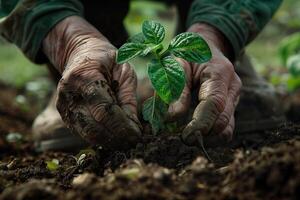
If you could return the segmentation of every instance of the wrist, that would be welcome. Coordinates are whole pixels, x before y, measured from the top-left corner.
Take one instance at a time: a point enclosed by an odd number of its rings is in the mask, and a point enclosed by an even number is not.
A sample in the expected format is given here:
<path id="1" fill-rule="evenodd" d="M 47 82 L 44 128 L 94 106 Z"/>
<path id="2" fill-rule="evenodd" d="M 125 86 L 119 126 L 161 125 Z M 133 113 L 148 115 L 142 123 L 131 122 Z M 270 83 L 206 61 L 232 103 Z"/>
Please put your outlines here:
<path id="1" fill-rule="evenodd" d="M 216 28 L 208 24 L 204 23 L 196 23 L 189 27 L 190 28 L 186 31 L 189 32 L 195 32 L 201 34 L 201 36 L 210 44 L 208 45 L 212 45 L 222 52 L 227 58 L 229 58 L 233 57 L 233 50 L 231 45 L 228 40 L 224 35 L 222 32 L 221 32 Z"/>
<path id="2" fill-rule="evenodd" d="M 66 69 L 74 64 L 79 65 L 84 60 L 89 59 L 93 60 L 97 55 L 105 49 L 111 49 L 108 47 L 112 46 L 106 38 L 102 34 L 86 21 L 82 18 L 77 16 L 72 16 L 66 18 L 56 25 L 47 35 L 43 42 L 43 50 L 45 54 L 56 69 L 61 75 Z"/>

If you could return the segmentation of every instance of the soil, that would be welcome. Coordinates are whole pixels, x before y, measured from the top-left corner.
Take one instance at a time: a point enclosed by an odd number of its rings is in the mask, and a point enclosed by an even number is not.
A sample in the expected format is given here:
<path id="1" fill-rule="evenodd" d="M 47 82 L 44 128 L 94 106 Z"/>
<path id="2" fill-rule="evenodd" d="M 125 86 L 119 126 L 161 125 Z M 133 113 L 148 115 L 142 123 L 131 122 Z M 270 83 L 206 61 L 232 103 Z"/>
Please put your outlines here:
<path id="1" fill-rule="evenodd" d="M 24 119 L 18 115 L 19 111 L 7 102 L 4 107 L 4 98 L 0 97 L 0 200 L 39 200 L 43 199 L 52 200 L 69 200 L 100 199 L 116 200 L 165 199 L 175 200 L 188 199 L 214 199 L 219 200 L 252 199 L 266 199 L 279 200 L 286 199 L 300 199 L 300 125 L 294 122 L 284 124 L 275 130 L 268 130 L 240 135 L 229 145 L 220 147 L 206 148 L 211 161 L 207 160 L 200 147 L 185 146 L 177 135 L 165 135 L 153 136 L 146 133 L 142 142 L 128 152 L 111 152 L 95 148 L 73 153 L 58 152 L 36 153 L 33 147 L 30 126 L 32 120 Z M 8 142 L 6 137 L 12 133 L 19 133 L 23 136 L 20 141 Z M 47 161 L 51 161 L 56 158 L 59 163 L 56 168 L 51 170 L 47 165 Z M 13 96 L 19 92 L 13 93 L 14 89 L 8 89 Z"/>

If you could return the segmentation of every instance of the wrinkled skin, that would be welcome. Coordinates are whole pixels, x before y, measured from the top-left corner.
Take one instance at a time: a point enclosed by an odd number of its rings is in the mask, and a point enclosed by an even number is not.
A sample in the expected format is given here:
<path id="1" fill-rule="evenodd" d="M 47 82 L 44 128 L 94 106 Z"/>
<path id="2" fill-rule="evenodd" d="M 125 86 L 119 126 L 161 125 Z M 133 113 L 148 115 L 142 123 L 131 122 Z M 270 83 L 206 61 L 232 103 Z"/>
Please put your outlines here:
<path id="1" fill-rule="evenodd" d="M 137 84 L 136 76 L 129 64 L 119 65 L 115 63 L 116 50 L 105 37 L 83 19 L 79 17 L 73 16 L 65 19 L 61 22 L 48 34 L 43 43 L 43 51 L 62 76 L 57 88 L 58 92 L 57 107 L 66 125 L 92 144 L 97 144 L 114 149 L 120 149 L 129 148 L 136 144 L 141 134 L 141 128 L 137 116 L 136 88 Z M 193 144 L 196 140 L 194 136 L 198 134 L 206 135 L 210 133 L 214 133 L 231 140 L 234 127 L 234 111 L 237 104 L 241 82 L 234 70 L 232 63 L 224 56 L 230 51 L 226 47 L 224 37 L 212 27 L 204 24 L 196 24 L 187 31 L 200 33 L 208 43 L 211 49 L 213 57 L 209 62 L 201 65 L 189 63 L 183 60 L 179 60 L 183 65 L 187 75 L 187 83 L 179 100 L 170 106 L 169 113 L 169 118 L 174 119 L 187 113 L 191 102 L 191 91 L 198 90 L 198 97 L 199 103 L 194 112 L 192 121 L 185 128 L 182 135 L 183 140 L 188 144 Z"/>
<path id="2" fill-rule="evenodd" d="M 191 104 L 191 93 L 193 90 L 197 90 L 199 103 L 195 109 L 192 120 L 185 128 L 182 134 L 182 139 L 188 144 L 195 144 L 198 138 L 194 137 L 198 134 L 205 136 L 209 134 L 216 134 L 228 141 L 232 139 L 233 132 L 235 124 L 234 115 L 235 108 L 237 105 L 239 97 L 239 93 L 241 86 L 241 82 L 238 76 L 235 72 L 233 65 L 225 55 L 230 55 L 230 48 L 227 46 L 225 38 L 215 29 L 205 24 L 195 24 L 187 31 L 200 33 L 209 45 L 212 52 L 212 58 L 209 62 L 202 64 L 189 63 L 183 60 L 179 60 L 184 67 L 186 74 L 186 78 L 187 82 L 183 92 L 179 100 L 169 107 L 169 118 L 173 119 L 183 115 L 187 112 Z"/>
<path id="3" fill-rule="evenodd" d="M 53 30 L 51 30 L 43 42 L 43 50 L 53 65 L 62 75 L 57 87 L 58 93 L 57 108 L 64 122 L 74 132 L 79 134 L 91 144 L 96 144 L 115 149 L 122 149 L 129 148 L 137 142 L 141 134 L 140 124 L 137 118 L 137 110 L 136 91 L 137 79 L 135 73 L 129 64 L 125 64 L 119 65 L 115 63 L 116 49 L 105 37 L 82 18 L 75 16 L 71 16 L 58 23 Z"/>

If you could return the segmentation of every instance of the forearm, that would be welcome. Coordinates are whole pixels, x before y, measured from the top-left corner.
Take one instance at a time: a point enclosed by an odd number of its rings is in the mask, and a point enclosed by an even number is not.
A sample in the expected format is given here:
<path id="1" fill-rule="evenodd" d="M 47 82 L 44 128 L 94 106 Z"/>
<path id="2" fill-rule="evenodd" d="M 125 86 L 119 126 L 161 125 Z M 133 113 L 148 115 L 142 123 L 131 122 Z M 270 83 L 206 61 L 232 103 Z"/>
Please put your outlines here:
<path id="1" fill-rule="evenodd" d="M 189 27 L 187 31 L 190 32 L 195 32 L 201 34 L 202 37 L 211 44 L 212 44 L 216 47 L 229 59 L 233 57 L 233 50 L 231 45 L 225 35 L 216 28 L 208 24 L 204 23 L 196 23 Z"/>
<path id="2" fill-rule="evenodd" d="M 7 10 L 7 12 L 10 12 L 8 16 L 0 21 L 0 33 L 2 37 L 13 43 L 17 45 L 30 60 L 37 63 L 44 63 L 48 62 L 48 61 L 42 50 L 42 44 L 44 39 L 49 31 L 58 23 L 62 20 L 70 16 L 83 16 L 83 6 L 79 0 L 54 0 L 50 1 L 46 0 L 24 0 L 19 2 L 14 9 Z"/>
<path id="3" fill-rule="evenodd" d="M 246 1 L 242 0 L 195 0 L 191 7 L 188 18 L 187 25 L 189 27 L 197 23 L 205 23 L 210 25 L 214 27 L 220 31 L 227 39 L 232 47 L 235 57 L 238 57 L 242 50 L 249 42 L 253 40 L 271 18 L 280 5 L 282 0 L 251 0 Z"/>

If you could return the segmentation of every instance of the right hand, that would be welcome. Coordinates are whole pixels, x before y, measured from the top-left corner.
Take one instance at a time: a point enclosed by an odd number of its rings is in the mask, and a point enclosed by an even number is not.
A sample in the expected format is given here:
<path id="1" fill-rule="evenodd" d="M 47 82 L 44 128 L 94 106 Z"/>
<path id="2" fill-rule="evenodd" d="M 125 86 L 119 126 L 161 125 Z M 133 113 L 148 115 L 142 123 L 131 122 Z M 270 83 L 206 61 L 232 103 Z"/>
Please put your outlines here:
<path id="1" fill-rule="evenodd" d="M 118 65 L 115 61 L 116 52 L 116 48 L 108 42 L 106 38 L 88 23 L 80 17 L 73 16 L 65 19 L 58 24 L 47 36 L 44 41 L 43 46 L 44 52 L 55 67 L 63 75 L 57 87 L 58 93 L 57 108 L 67 126 L 80 135 L 91 144 L 96 145 L 100 145 L 112 149 L 124 149 L 134 147 L 141 135 L 141 127 L 137 117 L 137 106 L 136 95 L 137 79 L 135 73 L 129 64 Z"/>
<path id="2" fill-rule="evenodd" d="M 240 79 L 236 73 L 233 65 L 225 55 L 229 55 L 231 54 L 225 37 L 216 29 L 210 25 L 197 23 L 191 26 L 188 30 L 188 32 L 193 32 L 200 33 L 208 44 L 212 53 L 212 57 L 210 61 L 204 64 L 190 63 L 182 59 L 178 59 L 185 70 L 187 83 L 179 100 L 172 104 L 169 109 L 169 114 L 170 118 L 184 115 L 189 110 L 191 101 L 191 92 L 195 90 L 198 95 L 198 104 L 194 110 L 192 119 L 185 128 L 182 133 L 182 138 L 185 143 L 191 145 L 195 144 L 197 141 L 197 135 L 202 134 L 200 135 L 206 136 L 210 134 L 216 135 L 221 138 L 220 142 L 229 141 L 232 139 L 235 124 L 234 113 L 239 100 L 239 95 L 242 84 Z"/>

